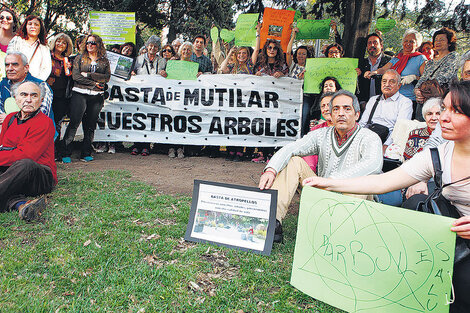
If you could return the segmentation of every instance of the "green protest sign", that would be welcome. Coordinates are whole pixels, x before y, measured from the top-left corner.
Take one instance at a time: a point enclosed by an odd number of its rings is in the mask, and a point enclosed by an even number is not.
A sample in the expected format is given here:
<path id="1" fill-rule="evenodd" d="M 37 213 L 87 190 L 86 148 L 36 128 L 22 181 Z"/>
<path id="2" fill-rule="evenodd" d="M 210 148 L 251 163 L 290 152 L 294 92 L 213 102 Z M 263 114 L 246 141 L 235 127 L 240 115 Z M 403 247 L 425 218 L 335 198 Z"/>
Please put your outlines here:
<path id="1" fill-rule="evenodd" d="M 224 29 L 223 28 L 220 32 L 220 38 L 225 42 L 231 42 L 235 37 L 235 32 L 230 30 Z"/>
<path id="2" fill-rule="evenodd" d="M 330 32 L 330 25 L 331 19 L 321 20 L 298 19 L 297 23 L 297 27 L 299 31 L 296 36 L 296 39 L 328 39 Z"/>
<path id="3" fill-rule="evenodd" d="M 448 300 L 450 296 L 456 235 L 450 229 L 453 219 L 435 215 L 398 208 L 308 187 L 304 187 L 302 192 L 291 280 L 293 286 L 314 298 L 349 312 L 385 312 L 390 313 L 449 312 Z"/>
<path id="4" fill-rule="evenodd" d="M 15 99 L 12 97 L 10 97 L 6 99 L 4 103 L 4 109 L 6 114 L 9 114 L 13 112 L 17 112 L 21 110 L 20 109 L 16 103 Z"/>
<path id="5" fill-rule="evenodd" d="M 199 64 L 195 62 L 184 61 L 178 60 L 169 60 L 166 65 L 167 79 L 186 80 L 196 80 L 199 67 Z"/>
<path id="6" fill-rule="evenodd" d="M 251 46 L 249 47 L 255 46 L 256 40 L 256 26 L 258 22 L 259 13 L 252 13 L 248 14 L 240 14 L 237 20 L 235 32 L 235 46 Z"/>
<path id="7" fill-rule="evenodd" d="M 219 35 L 219 29 L 216 27 L 212 27 L 210 31 L 210 36 L 213 43 L 217 42 Z"/>
<path id="8" fill-rule="evenodd" d="M 307 59 L 306 66 L 306 71 L 304 75 L 304 93 L 320 93 L 320 85 L 323 79 L 328 76 L 335 77 L 339 82 L 342 88 L 354 93 L 356 89 L 357 75 L 356 69 L 358 65 L 358 59 L 352 58 L 314 58 L 310 59 Z"/>
<path id="9" fill-rule="evenodd" d="M 102 38 L 105 44 L 122 44 L 126 42 L 130 42 L 135 43 L 135 34 L 136 30 L 135 17 L 135 12 L 119 12 L 97 11 L 91 11 L 89 15 L 90 25 L 91 30 Z"/>
<path id="10" fill-rule="evenodd" d="M 379 18 L 376 23 L 376 28 L 381 31 L 385 33 L 389 32 L 391 30 L 395 27 L 396 23 L 396 21 L 392 19 L 389 19 Z"/>

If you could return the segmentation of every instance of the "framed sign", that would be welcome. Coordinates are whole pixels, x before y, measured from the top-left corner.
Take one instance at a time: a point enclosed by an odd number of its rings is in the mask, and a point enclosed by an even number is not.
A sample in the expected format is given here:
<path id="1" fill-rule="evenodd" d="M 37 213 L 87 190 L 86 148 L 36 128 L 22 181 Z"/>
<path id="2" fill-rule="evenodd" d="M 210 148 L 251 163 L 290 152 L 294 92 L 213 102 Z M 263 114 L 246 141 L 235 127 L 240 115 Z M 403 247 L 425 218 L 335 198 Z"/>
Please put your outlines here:
<path id="1" fill-rule="evenodd" d="M 135 59 L 133 58 L 109 51 L 107 51 L 107 57 L 109 61 L 110 65 L 111 74 L 113 75 L 127 80 L 130 79 L 131 73 L 134 67 Z"/>
<path id="2" fill-rule="evenodd" d="M 214 182 L 195 180 L 194 185 L 192 202 L 188 226 L 184 240 L 196 242 L 208 242 L 223 246 L 266 255 L 270 255 L 274 236 L 277 194 L 277 190 L 260 190 L 254 187 L 241 186 Z"/>

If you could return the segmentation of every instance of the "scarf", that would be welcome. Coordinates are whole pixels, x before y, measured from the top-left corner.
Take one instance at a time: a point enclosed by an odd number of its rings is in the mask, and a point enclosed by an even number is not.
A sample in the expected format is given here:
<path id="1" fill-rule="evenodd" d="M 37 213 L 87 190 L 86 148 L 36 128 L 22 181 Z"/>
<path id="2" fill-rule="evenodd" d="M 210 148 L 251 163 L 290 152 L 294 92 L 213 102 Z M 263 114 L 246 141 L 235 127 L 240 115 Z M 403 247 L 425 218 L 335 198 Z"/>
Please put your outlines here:
<path id="1" fill-rule="evenodd" d="M 423 54 L 419 52 L 415 52 L 410 54 L 404 55 L 403 52 L 400 52 L 397 56 L 396 54 L 396 58 L 400 59 L 399 60 L 396 64 L 392 66 L 392 69 L 396 70 L 399 74 L 401 74 L 410 58 L 421 55 Z"/>

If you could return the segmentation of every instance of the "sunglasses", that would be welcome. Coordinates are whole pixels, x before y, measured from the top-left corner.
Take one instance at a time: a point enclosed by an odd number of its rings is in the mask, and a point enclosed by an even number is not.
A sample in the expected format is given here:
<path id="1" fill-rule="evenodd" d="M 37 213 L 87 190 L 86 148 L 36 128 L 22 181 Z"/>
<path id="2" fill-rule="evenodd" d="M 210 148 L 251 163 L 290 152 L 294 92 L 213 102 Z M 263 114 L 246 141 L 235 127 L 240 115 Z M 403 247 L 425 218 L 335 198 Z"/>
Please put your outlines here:
<path id="1" fill-rule="evenodd" d="M 12 17 L 8 16 L 1 16 L 0 14 L 0 21 L 6 19 L 4 20 L 11 21 L 12 19 Z"/>
<path id="2" fill-rule="evenodd" d="M 163 49 L 163 53 L 164 52 L 172 53 L 172 50 L 170 49 Z"/>
<path id="3" fill-rule="evenodd" d="M 86 42 L 87 45 L 97 45 L 97 42 L 93 41 L 89 41 L 91 42 Z"/>
<path id="4" fill-rule="evenodd" d="M 268 46 L 267 49 L 270 50 L 276 50 L 279 49 L 275 46 Z"/>

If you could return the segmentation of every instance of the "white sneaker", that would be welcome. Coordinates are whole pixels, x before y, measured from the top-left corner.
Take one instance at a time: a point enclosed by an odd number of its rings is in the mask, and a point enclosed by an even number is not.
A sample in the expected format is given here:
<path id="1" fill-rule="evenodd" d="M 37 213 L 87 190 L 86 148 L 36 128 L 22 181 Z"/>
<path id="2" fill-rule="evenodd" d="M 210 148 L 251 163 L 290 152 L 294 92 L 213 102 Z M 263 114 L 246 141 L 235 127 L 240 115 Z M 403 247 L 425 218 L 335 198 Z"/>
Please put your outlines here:
<path id="1" fill-rule="evenodd" d="M 174 158 L 176 157 L 175 153 L 175 149 L 174 148 L 170 148 L 168 152 L 168 157 L 170 158 Z"/>
<path id="2" fill-rule="evenodd" d="M 116 150 L 115 152 L 115 146 L 112 144 L 110 144 L 108 148 L 108 153 L 111 154 L 115 154 Z"/>
<path id="3" fill-rule="evenodd" d="M 180 159 L 184 158 L 184 155 L 183 148 L 178 148 L 177 151 L 177 158 Z"/>
<path id="4" fill-rule="evenodd" d="M 95 149 L 97 153 L 102 153 L 107 151 L 107 149 L 106 144 L 101 144 Z"/>

